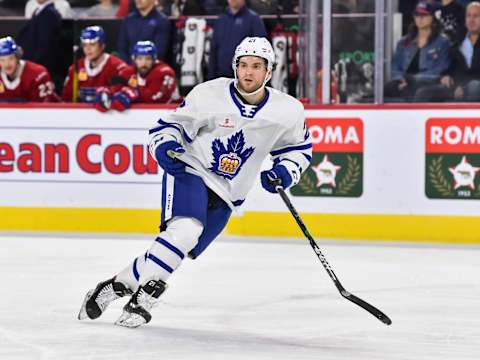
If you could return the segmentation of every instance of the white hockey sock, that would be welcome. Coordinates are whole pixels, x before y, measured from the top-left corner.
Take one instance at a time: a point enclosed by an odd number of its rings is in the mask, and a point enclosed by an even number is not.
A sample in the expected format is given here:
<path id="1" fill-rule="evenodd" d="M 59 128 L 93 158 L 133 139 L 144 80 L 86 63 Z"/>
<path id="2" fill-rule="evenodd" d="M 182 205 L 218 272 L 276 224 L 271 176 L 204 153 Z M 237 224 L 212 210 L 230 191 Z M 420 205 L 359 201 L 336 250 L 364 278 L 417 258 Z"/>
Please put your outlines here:
<path id="1" fill-rule="evenodd" d="M 160 233 L 148 251 L 145 264 L 140 275 L 140 283 L 143 284 L 152 279 L 160 279 L 166 282 L 168 278 L 178 267 L 182 261 L 195 246 L 204 228 L 198 220 L 191 218 L 186 218 L 178 217 L 173 219 L 168 223 L 167 230 Z"/>
<path id="2" fill-rule="evenodd" d="M 117 275 L 117 280 L 128 286 L 131 290 L 136 291 L 140 284 L 145 284 L 148 280 L 155 279 L 160 279 L 166 281 L 173 272 L 177 269 L 181 262 L 196 245 L 203 230 L 203 227 L 199 221 L 195 219 L 182 217 L 176 217 L 169 222 L 167 230 L 160 233 L 148 251 L 144 254 L 138 257 Z"/>
<path id="3" fill-rule="evenodd" d="M 129 287 L 134 293 L 138 289 L 140 277 L 140 273 L 142 273 L 144 268 L 146 259 L 147 253 L 146 253 L 136 258 L 131 264 L 130 264 L 125 268 L 116 276 L 116 280 L 121 282 Z"/>

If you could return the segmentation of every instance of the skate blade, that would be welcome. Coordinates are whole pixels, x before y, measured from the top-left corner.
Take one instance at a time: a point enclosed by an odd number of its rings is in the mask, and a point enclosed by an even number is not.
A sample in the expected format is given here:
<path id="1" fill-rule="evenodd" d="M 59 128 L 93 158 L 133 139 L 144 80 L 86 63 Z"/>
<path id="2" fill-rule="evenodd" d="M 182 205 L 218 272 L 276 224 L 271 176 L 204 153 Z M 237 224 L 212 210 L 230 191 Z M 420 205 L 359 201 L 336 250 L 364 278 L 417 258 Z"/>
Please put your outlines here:
<path id="1" fill-rule="evenodd" d="M 78 317 L 77 315 L 78 320 L 83 320 L 89 317 L 86 311 L 86 304 L 88 300 L 91 296 L 94 290 L 93 288 L 92 290 L 88 291 L 88 292 L 85 297 L 83 303 L 79 312 Z"/>
<path id="2" fill-rule="evenodd" d="M 122 327 L 135 328 L 140 326 L 146 323 L 146 320 L 141 316 L 140 315 L 124 311 L 122 315 L 120 317 L 115 323 L 115 325 L 122 326 Z"/>

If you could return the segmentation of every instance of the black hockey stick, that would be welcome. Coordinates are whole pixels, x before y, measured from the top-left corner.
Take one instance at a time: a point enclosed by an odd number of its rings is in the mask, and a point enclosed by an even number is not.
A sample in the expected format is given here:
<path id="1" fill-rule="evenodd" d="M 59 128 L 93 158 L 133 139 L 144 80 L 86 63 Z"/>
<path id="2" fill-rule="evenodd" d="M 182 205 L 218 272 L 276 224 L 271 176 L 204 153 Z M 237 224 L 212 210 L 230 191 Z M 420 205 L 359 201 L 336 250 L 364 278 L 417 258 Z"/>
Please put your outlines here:
<path id="1" fill-rule="evenodd" d="M 391 320 L 388 316 L 378 309 L 344 289 L 344 288 L 338 279 L 332 268 L 321 251 L 319 247 L 309 232 L 306 226 L 298 213 L 292 204 L 289 198 L 281 186 L 276 185 L 276 191 L 278 192 L 296 221 L 303 233 L 309 241 L 310 244 L 320 261 L 342 296 L 346 299 L 354 303 L 369 312 L 378 319 L 385 324 L 388 325 L 392 324 Z"/>

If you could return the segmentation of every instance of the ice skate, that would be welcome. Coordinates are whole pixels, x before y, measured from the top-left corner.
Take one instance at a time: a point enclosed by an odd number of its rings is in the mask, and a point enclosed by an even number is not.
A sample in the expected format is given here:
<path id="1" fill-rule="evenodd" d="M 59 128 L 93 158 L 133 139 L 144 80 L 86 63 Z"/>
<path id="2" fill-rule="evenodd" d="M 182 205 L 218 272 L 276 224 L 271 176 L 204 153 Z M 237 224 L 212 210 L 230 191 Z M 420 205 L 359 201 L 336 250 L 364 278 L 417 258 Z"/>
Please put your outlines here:
<path id="1" fill-rule="evenodd" d="M 152 318 L 150 311 L 153 307 L 157 305 L 160 295 L 165 291 L 167 284 L 161 280 L 156 281 L 154 280 L 150 280 L 144 286 L 140 286 L 138 290 L 133 294 L 129 302 L 124 306 L 122 314 L 115 324 L 121 326 L 132 328 L 138 327 L 149 322 Z"/>
<path id="2" fill-rule="evenodd" d="M 98 284 L 95 289 L 90 290 L 86 295 L 77 319 L 82 320 L 87 318 L 94 319 L 100 317 L 110 303 L 115 300 L 124 296 L 132 294 L 132 291 L 126 287 L 122 282 L 115 281 L 115 277 Z"/>

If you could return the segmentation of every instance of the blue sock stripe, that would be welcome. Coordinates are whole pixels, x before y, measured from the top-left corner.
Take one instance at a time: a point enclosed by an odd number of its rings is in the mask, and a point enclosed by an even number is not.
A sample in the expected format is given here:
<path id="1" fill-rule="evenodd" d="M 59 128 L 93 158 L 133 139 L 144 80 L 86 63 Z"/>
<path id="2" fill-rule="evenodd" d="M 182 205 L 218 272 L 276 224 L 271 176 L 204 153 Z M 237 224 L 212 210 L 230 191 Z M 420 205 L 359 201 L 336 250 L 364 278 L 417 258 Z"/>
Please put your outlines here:
<path id="1" fill-rule="evenodd" d="M 137 265 L 137 258 L 135 258 L 133 265 L 133 274 L 136 280 L 139 281 L 140 275 L 138 272 Z"/>
<path id="2" fill-rule="evenodd" d="M 167 271 L 167 272 L 172 273 L 173 273 L 174 270 L 168 265 L 161 260 L 154 256 L 155 255 L 149 254 L 148 253 L 148 258 Z"/>
<path id="3" fill-rule="evenodd" d="M 157 237 L 155 241 L 163 245 L 170 250 L 180 257 L 183 260 L 185 256 L 179 249 L 167 241 L 159 237 Z"/>

